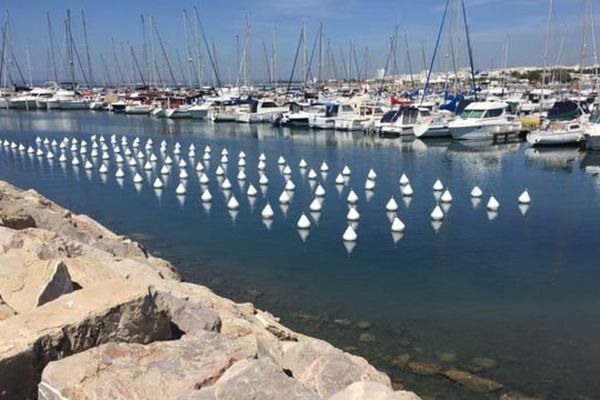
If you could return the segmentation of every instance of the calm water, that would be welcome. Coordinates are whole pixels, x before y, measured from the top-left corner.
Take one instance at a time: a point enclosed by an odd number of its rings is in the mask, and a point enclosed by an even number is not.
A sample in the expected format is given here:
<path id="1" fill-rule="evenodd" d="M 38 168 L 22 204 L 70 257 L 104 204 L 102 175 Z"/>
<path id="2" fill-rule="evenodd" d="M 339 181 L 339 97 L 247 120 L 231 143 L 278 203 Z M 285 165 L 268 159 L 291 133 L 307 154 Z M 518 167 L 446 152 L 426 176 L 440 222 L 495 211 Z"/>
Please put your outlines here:
<path id="1" fill-rule="evenodd" d="M 447 367 L 469 368 L 472 357 L 492 357 L 498 366 L 479 374 L 505 384 L 506 389 L 551 399 L 600 398 L 600 263 L 596 254 L 600 244 L 600 174 L 600 154 L 586 154 L 574 149 L 533 151 L 520 143 L 500 145 L 369 138 L 358 134 L 280 130 L 262 126 L 160 120 L 144 117 L 85 112 L 66 113 L 0 113 L 0 136 L 34 146 L 36 135 L 59 141 L 65 136 L 89 139 L 92 134 L 128 136 L 130 146 L 135 136 L 153 137 L 155 154 L 162 139 L 166 140 L 175 163 L 161 194 L 150 186 L 163 163 L 159 162 L 151 173 L 142 172 L 146 181 L 137 189 L 132 182 L 132 170 L 125 164 L 125 179 L 119 183 L 114 176 L 117 166 L 112 158 L 107 176 L 58 162 L 59 151 L 52 162 L 14 150 L 0 149 L 0 178 L 24 188 L 32 188 L 73 211 L 90 215 L 115 231 L 133 236 L 155 253 L 173 261 L 186 280 L 203 284 L 239 301 L 252 301 L 282 317 L 286 324 L 366 356 L 408 388 L 439 398 L 474 399 L 498 398 L 498 393 L 480 396 L 439 377 L 418 377 L 392 362 L 399 355 L 408 353 L 418 360 L 435 361 Z M 297 166 L 302 157 L 316 170 L 324 159 L 330 166 L 329 174 L 317 178 L 327 191 L 322 212 L 304 242 L 295 223 L 312 199 L 311 183 Z M 267 155 L 268 188 L 251 203 L 236 178 L 238 151 L 246 152 L 248 182 L 258 186 L 257 158 L 262 151 Z M 189 143 L 197 146 L 196 162 L 201 160 L 205 144 L 213 148 L 208 187 L 214 198 L 209 208 L 202 205 L 199 180 L 186 154 Z M 454 200 L 437 234 L 428 216 L 436 202 L 431 186 L 438 177 L 451 189 Z M 360 221 L 356 246 L 349 250 L 340 238 L 347 225 L 345 198 L 352 187 L 359 196 Z M 228 176 L 233 185 L 232 193 L 242 205 L 234 216 L 230 213 L 214 172 L 224 146 L 229 152 Z M 296 190 L 288 210 L 282 210 L 277 200 L 286 182 L 277 162 L 280 153 L 289 161 Z M 186 197 L 176 197 L 175 188 L 179 184 L 177 158 L 171 152 L 176 141 L 181 142 L 189 176 Z M 385 204 L 392 194 L 400 205 L 398 213 L 408 228 L 402 237 L 392 236 Z M 407 174 L 416 193 L 410 201 L 403 201 L 398 180 L 403 172 Z M 333 180 L 346 163 L 353 169 L 349 184 L 339 189 Z M 490 192 L 502 203 L 498 215 L 491 219 L 484 207 Z M 265 226 L 259 213 L 269 200 L 276 213 L 271 227 Z M 375 191 L 368 196 L 363 185 L 370 167 L 378 173 Z M 468 193 L 477 184 L 486 192 L 481 204 L 474 206 Z M 527 187 L 533 199 L 527 210 L 518 208 L 517 197 Z M 456 361 L 437 361 L 440 352 L 456 353 Z M 367 331 L 356 326 L 359 320 L 373 324 Z"/>

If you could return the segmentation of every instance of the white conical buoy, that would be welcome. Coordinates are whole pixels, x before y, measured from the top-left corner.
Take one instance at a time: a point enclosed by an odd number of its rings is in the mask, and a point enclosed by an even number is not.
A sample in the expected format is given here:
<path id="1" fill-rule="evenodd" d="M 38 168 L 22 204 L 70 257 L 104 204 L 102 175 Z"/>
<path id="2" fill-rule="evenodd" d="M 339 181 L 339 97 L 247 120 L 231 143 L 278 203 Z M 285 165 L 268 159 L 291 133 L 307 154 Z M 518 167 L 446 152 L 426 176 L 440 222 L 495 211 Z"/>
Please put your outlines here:
<path id="1" fill-rule="evenodd" d="M 441 202 L 444 203 L 449 203 L 453 201 L 453 198 L 449 190 L 447 188 L 442 195 L 440 199 Z"/>
<path id="2" fill-rule="evenodd" d="M 259 184 L 263 186 L 268 185 L 269 181 L 267 176 L 263 174 L 262 174 L 259 179 Z"/>
<path id="3" fill-rule="evenodd" d="M 292 171 L 290 167 L 288 166 L 290 165 L 286 165 L 283 170 L 283 174 L 286 175 L 291 175 L 292 173 Z"/>
<path id="4" fill-rule="evenodd" d="M 236 210 L 239 209 L 240 204 L 239 203 L 235 197 L 235 196 L 232 195 L 229 200 L 227 204 L 228 209 L 232 210 Z"/>
<path id="5" fill-rule="evenodd" d="M 368 179 L 373 181 L 377 179 L 377 175 L 375 171 L 372 169 L 370 169 L 367 176 Z"/>
<path id="6" fill-rule="evenodd" d="M 188 174 L 186 170 L 185 169 L 181 169 L 179 174 L 179 178 L 182 179 L 186 179 L 188 178 Z"/>
<path id="7" fill-rule="evenodd" d="M 49 151 L 48 151 L 46 155 L 47 158 L 50 159 L 54 159 L 54 155 L 53 152 Z"/>
<path id="8" fill-rule="evenodd" d="M 311 203 L 309 206 L 310 211 L 317 212 L 321 211 L 322 209 L 322 205 L 318 198 L 315 198 Z"/>
<path id="9" fill-rule="evenodd" d="M 181 168 L 183 168 L 187 166 L 187 165 L 186 161 L 183 158 L 179 161 L 178 166 Z"/>
<path id="10" fill-rule="evenodd" d="M 170 165 L 174 162 L 173 161 L 170 156 L 167 155 L 164 161 L 164 164 L 169 165 Z"/>
<path id="11" fill-rule="evenodd" d="M 118 178 L 123 178 L 125 175 L 124 171 L 120 168 L 119 167 L 115 174 L 115 177 Z"/>
<path id="12" fill-rule="evenodd" d="M 186 193 L 186 189 L 184 185 L 180 182 L 176 189 L 176 194 L 181 195 L 187 194 Z"/>
<path id="13" fill-rule="evenodd" d="M 209 190 L 207 189 L 205 190 L 204 190 L 201 196 L 201 198 L 202 202 L 207 203 L 212 201 L 212 196 Z"/>
<path id="14" fill-rule="evenodd" d="M 342 171 L 342 175 L 345 176 L 349 176 L 351 175 L 351 171 L 349 167 L 347 166 L 349 165 L 345 165 Z"/>
<path id="15" fill-rule="evenodd" d="M 163 186 L 163 184 L 161 180 L 157 177 L 153 183 L 153 188 L 157 189 L 161 189 Z"/>
<path id="16" fill-rule="evenodd" d="M 353 242 L 357 240 L 357 235 L 356 231 L 351 227 L 353 226 L 348 226 L 343 234 L 344 235 L 342 237 L 344 241 Z"/>
<path id="17" fill-rule="evenodd" d="M 196 167 L 196 171 L 199 172 L 203 172 L 205 169 L 204 164 L 203 166 L 202 162 L 198 162 Z"/>
<path id="18" fill-rule="evenodd" d="M 255 197 L 256 196 L 258 192 L 256 188 L 253 184 L 250 184 L 248 187 L 246 194 L 251 197 Z"/>
<path id="19" fill-rule="evenodd" d="M 67 160 L 67 158 L 65 154 L 63 153 L 62 152 L 59 158 L 59 161 L 62 162 L 66 162 Z"/>
<path id="20" fill-rule="evenodd" d="M 272 208 L 268 202 L 262 211 L 261 214 L 261 215 L 263 219 L 272 219 L 274 215 L 274 213 Z"/>
<path id="21" fill-rule="evenodd" d="M 531 201 L 531 199 L 527 189 L 525 189 L 523 193 L 518 197 L 518 202 L 521 204 L 529 204 Z"/>
<path id="22" fill-rule="evenodd" d="M 319 184 L 315 190 L 315 194 L 317 197 L 321 197 L 325 196 L 326 192 L 322 185 Z"/>
<path id="23" fill-rule="evenodd" d="M 284 190 L 279 197 L 279 202 L 282 204 L 287 204 L 290 202 L 290 198 L 288 192 Z"/>
<path id="24" fill-rule="evenodd" d="M 308 174 L 308 179 L 313 180 L 317 178 L 317 173 L 312 169 L 311 168 Z"/>
<path id="25" fill-rule="evenodd" d="M 347 202 L 350 204 L 354 204 L 358 203 L 358 197 L 354 190 L 351 190 L 347 197 Z"/>
<path id="26" fill-rule="evenodd" d="M 392 232 L 403 232 L 405 229 L 405 225 L 397 216 L 395 217 L 394 218 L 391 227 Z"/>
<path id="27" fill-rule="evenodd" d="M 140 174 L 136 172 L 135 177 L 134 175 L 133 182 L 136 183 L 141 183 L 143 182 L 143 178 Z"/>
<path id="28" fill-rule="evenodd" d="M 297 227 L 300 229 L 309 229 L 311 225 L 311 223 L 304 213 L 303 213 L 299 219 L 297 223 Z"/>
<path id="29" fill-rule="evenodd" d="M 137 165 L 137 161 L 133 158 L 131 158 L 128 163 L 130 167 L 131 166 L 135 166 Z"/>
<path id="30" fill-rule="evenodd" d="M 392 212 L 397 210 L 398 209 L 398 205 L 396 201 L 393 196 L 392 196 L 386 205 L 386 210 Z"/>
<path id="31" fill-rule="evenodd" d="M 321 163 L 320 171 L 323 172 L 327 172 L 329 171 L 329 167 L 325 161 L 323 161 L 322 165 Z"/>
<path id="32" fill-rule="evenodd" d="M 202 174 L 199 179 L 199 182 L 202 184 L 207 184 L 209 183 L 209 179 L 207 175 L 203 173 Z"/>
<path id="33" fill-rule="evenodd" d="M 291 179 L 287 181 L 285 186 L 285 190 L 290 191 L 294 191 L 296 187 L 292 180 Z"/>
<path id="34" fill-rule="evenodd" d="M 220 162 L 223 164 L 228 164 L 229 160 L 228 161 L 228 156 L 226 155 L 222 155 Z"/>
<path id="35" fill-rule="evenodd" d="M 88 159 L 84 165 L 84 168 L 88 170 L 91 170 L 93 167 L 93 165 Z"/>
<path id="36" fill-rule="evenodd" d="M 345 183 L 344 176 L 343 178 L 342 174 L 338 174 L 335 180 L 336 185 L 342 185 Z"/>
<path id="37" fill-rule="evenodd" d="M 442 210 L 439 205 L 436 205 L 436 206 L 432 212 L 431 212 L 430 216 L 432 220 L 437 221 L 443 220 L 444 216 L 444 214 Z"/>
<path id="38" fill-rule="evenodd" d="M 151 153 L 149 159 L 152 162 L 156 162 L 158 160 L 157 156 L 153 153 Z"/>
<path id="39" fill-rule="evenodd" d="M 212 150 L 211 149 L 209 145 L 206 145 L 204 149 L 204 153 L 209 154 L 210 154 Z"/>
<path id="40" fill-rule="evenodd" d="M 347 219 L 350 221 L 357 221 L 360 219 L 360 215 L 356 208 L 355 207 L 351 207 L 347 215 Z"/>
<path id="41" fill-rule="evenodd" d="M 144 170 L 152 170 L 153 168 L 153 167 L 150 161 L 146 161 L 146 163 L 144 165 Z"/>
<path id="42" fill-rule="evenodd" d="M 278 165 L 284 165 L 286 164 L 286 160 L 285 159 L 281 154 L 278 159 Z"/>
<path id="43" fill-rule="evenodd" d="M 476 186 L 472 189 L 471 193 L 471 197 L 478 198 L 482 197 L 483 195 L 483 191 L 477 186 Z"/>
<path id="44" fill-rule="evenodd" d="M 405 185 L 409 184 L 409 180 L 407 176 L 403 173 L 399 181 L 401 185 Z"/>
<path id="45" fill-rule="evenodd" d="M 163 175 L 169 175 L 170 173 L 170 169 L 167 165 L 163 165 L 160 172 L 162 176 Z"/>
<path id="46" fill-rule="evenodd" d="M 402 192 L 403 196 L 411 196 L 415 193 L 414 192 L 410 183 L 409 183 L 402 187 Z"/>
<path id="47" fill-rule="evenodd" d="M 238 160 L 238 167 L 245 167 L 246 165 L 246 160 L 243 158 L 242 158 Z"/>
<path id="48" fill-rule="evenodd" d="M 266 169 L 266 165 L 265 161 L 261 160 L 260 159 L 257 167 L 259 171 L 260 170 L 261 171 Z"/>
<path id="49" fill-rule="evenodd" d="M 487 209 L 491 211 L 496 211 L 499 209 L 500 205 L 500 204 L 492 194 L 487 204 Z"/>
<path id="50" fill-rule="evenodd" d="M 211 157 L 210 153 L 204 153 L 203 158 L 204 161 L 209 161 Z"/>
<path id="51" fill-rule="evenodd" d="M 222 165 L 218 165 L 215 171 L 215 173 L 217 176 L 221 176 L 225 175 L 225 171 L 224 170 L 221 166 Z"/>
<path id="52" fill-rule="evenodd" d="M 442 183 L 439 179 L 437 179 L 433 186 L 433 190 L 436 191 L 442 191 L 444 187 Z"/>
<path id="53" fill-rule="evenodd" d="M 104 163 L 102 164 L 101 165 L 99 169 L 99 173 L 104 174 L 106 174 L 108 171 L 108 169 Z"/>
<path id="54" fill-rule="evenodd" d="M 231 183 L 228 178 L 225 178 L 221 185 L 221 188 L 225 190 L 230 190 L 232 186 Z"/>
<path id="55" fill-rule="evenodd" d="M 374 190 L 375 186 L 375 181 L 371 179 L 367 179 L 365 183 L 365 189 L 370 191 Z"/>
<path id="56" fill-rule="evenodd" d="M 74 166 L 76 166 L 80 164 L 80 163 L 79 159 L 75 156 L 74 156 L 71 163 Z"/>
<path id="57" fill-rule="evenodd" d="M 259 156 L 259 161 L 264 161 L 262 162 L 266 161 L 266 157 L 264 153 L 261 153 Z"/>
<path id="58" fill-rule="evenodd" d="M 223 148 L 221 152 L 221 155 L 224 156 L 228 156 L 229 153 L 228 152 L 227 148 Z"/>
<path id="59" fill-rule="evenodd" d="M 306 168 L 308 164 L 307 163 L 304 159 L 303 157 L 299 163 L 299 167 L 302 169 Z"/>
<path id="60" fill-rule="evenodd" d="M 238 157 L 240 159 L 245 159 L 246 157 L 246 155 L 244 151 L 240 151 Z"/>
<path id="61" fill-rule="evenodd" d="M 242 181 L 246 180 L 246 175 L 243 169 L 240 169 L 237 175 L 237 179 L 240 181 Z"/>

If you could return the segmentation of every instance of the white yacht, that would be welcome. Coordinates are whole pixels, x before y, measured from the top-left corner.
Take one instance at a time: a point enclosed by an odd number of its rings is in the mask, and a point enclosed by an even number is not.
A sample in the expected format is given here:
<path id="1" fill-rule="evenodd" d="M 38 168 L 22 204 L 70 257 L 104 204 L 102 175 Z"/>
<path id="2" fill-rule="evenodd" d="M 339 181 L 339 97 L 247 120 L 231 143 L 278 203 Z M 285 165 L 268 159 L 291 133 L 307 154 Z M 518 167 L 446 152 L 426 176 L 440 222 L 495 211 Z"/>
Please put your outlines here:
<path id="1" fill-rule="evenodd" d="M 182 105 L 177 107 L 167 108 L 165 111 L 165 116 L 166 118 L 175 119 L 180 119 L 191 118 L 190 107 L 189 105 Z"/>
<path id="2" fill-rule="evenodd" d="M 547 111 L 551 109 L 556 101 L 555 95 L 553 91 L 549 89 L 533 89 L 527 94 L 523 100 L 519 103 L 518 108 L 518 112 L 522 114 L 528 114 L 537 112 L 542 111 Z"/>
<path id="3" fill-rule="evenodd" d="M 422 124 L 426 124 L 431 122 L 431 111 L 427 108 L 410 106 L 406 107 L 401 107 L 395 110 L 390 111 L 383 115 L 376 128 L 382 136 L 398 136 L 414 135 L 415 131 L 414 130 L 415 126 Z"/>
<path id="4" fill-rule="evenodd" d="M 508 116 L 506 110 L 507 104 L 503 102 L 475 102 L 466 106 L 460 117 L 449 123 L 448 128 L 453 139 L 462 140 L 488 140 L 493 139 L 495 135 L 500 134 L 514 133 L 521 130 L 521 123 Z"/>
<path id="5" fill-rule="evenodd" d="M 279 107 L 273 100 L 261 99 L 251 99 L 248 105 L 248 108 L 240 108 L 238 111 L 236 121 L 244 123 L 255 123 L 270 122 L 275 115 L 288 111 L 288 107 Z"/>
<path id="6" fill-rule="evenodd" d="M 414 125 L 414 133 L 417 138 L 435 138 L 452 137 L 449 128 L 449 123 L 455 119 L 454 113 L 447 111 L 440 111 L 431 113 L 431 119 L 427 121 L 423 121 Z"/>
<path id="7" fill-rule="evenodd" d="M 223 98 L 214 100 L 208 113 L 208 117 L 211 121 L 216 123 L 225 122 L 235 122 L 237 119 L 238 111 L 239 107 L 238 103 L 234 100 Z"/>
<path id="8" fill-rule="evenodd" d="M 276 125 L 286 126 L 296 128 L 310 128 L 309 121 L 312 115 L 325 115 L 326 109 L 324 105 L 319 103 L 313 104 L 297 102 L 290 102 L 288 105 L 289 111 L 276 115 L 272 120 L 273 124 Z"/>
<path id="9" fill-rule="evenodd" d="M 214 101 L 208 100 L 207 100 L 203 102 L 204 103 L 194 105 L 189 108 L 189 110 L 192 119 L 196 119 L 203 120 L 208 118 L 209 112 L 212 106 L 213 102 Z"/>
<path id="10" fill-rule="evenodd" d="M 354 108 L 350 104 L 328 103 L 325 106 L 325 114 L 315 114 L 310 116 L 309 123 L 310 128 L 315 129 L 335 129 L 335 123 L 337 119 L 356 116 L 357 114 Z"/>
<path id="11" fill-rule="evenodd" d="M 559 101 L 554 104 L 553 108 L 548 111 L 548 118 L 539 129 L 528 134 L 527 141 L 533 146 L 575 145 L 581 142 L 585 139 L 584 124 L 588 117 L 587 108 L 584 103 L 579 104 L 572 101 Z"/>
<path id="12" fill-rule="evenodd" d="M 47 110 L 76 110 L 89 109 L 88 102 L 80 95 L 74 90 L 66 89 L 61 88 L 50 98 L 46 102 Z"/>
<path id="13" fill-rule="evenodd" d="M 153 111 L 153 106 L 148 104 L 143 104 L 142 102 L 136 101 L 138 102 L 133 102 L 125 106 L 125 111 L 124 109 L 125 114 L 137 114 L 135 115 L 144 114 L 149 114 Z"/>
<path id="14" fill-rule="evenodd" d="M 45 103 L 47 99 L 52 98 L 56 91 L 56 89 L 51 87 L 35 87 L 28 92 L 24 92 L 9 99 L 9 107 L 13 109 L 34 110 L 39 108 L 46 110 Z"/>
<path id="15" fill-rule="evenodd" d="M 591 150 L 600 151 L 600 112 L 596 111 L 591 115 L 589 123 L 585 127 L 585 136 L 587 144 L 587 148 Z"/>

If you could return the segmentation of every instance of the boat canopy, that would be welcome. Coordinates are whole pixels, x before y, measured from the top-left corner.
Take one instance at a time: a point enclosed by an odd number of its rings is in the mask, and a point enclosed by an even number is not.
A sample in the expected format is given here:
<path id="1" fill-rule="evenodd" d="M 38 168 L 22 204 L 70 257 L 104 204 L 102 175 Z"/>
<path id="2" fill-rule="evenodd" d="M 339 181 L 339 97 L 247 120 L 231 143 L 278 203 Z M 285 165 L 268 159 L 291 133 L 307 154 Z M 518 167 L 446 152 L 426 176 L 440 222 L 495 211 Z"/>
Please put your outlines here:
<path id="1" fill-rule="evenodd" d="M 548 119 L 556 121 L 564 121 L 571 120 L 577 118 L 583 114 L 589 112 L 587 108 L 587 104 L 583 103 L 579 104 L 573 101 L 557 101 L 553 106 L 548 112 Z"/>

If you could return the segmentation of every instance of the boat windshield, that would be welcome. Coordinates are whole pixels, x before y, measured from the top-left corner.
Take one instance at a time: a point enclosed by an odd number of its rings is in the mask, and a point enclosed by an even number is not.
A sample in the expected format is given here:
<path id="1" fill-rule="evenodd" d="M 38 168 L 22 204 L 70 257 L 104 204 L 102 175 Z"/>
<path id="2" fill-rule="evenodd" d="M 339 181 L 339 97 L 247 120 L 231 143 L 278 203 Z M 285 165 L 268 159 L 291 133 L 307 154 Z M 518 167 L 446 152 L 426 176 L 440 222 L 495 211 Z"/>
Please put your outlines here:
<path id="1" fill-rule="evenodd" d="M 600 111 L 597 111 L 593 113 L 590 118 L 590 122 L 596 124 L 600 124 Z"/>
<path id="2" fill-rule="evenodd" d="M 465 110 L 461 115 L 462 118 L 467 119 L 481 119 L 485 113 L 485 110 L 471 109 L 473 110 Z"/>

